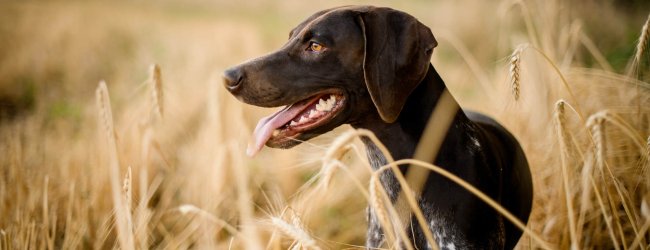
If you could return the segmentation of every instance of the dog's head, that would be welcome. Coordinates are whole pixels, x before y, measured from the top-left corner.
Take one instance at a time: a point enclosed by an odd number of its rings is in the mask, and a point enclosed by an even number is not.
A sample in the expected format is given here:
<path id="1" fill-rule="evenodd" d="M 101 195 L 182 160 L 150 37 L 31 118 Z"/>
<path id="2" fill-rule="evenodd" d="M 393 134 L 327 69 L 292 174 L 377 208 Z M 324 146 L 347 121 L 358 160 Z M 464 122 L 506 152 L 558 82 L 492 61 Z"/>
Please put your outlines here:
<path id="1" fill-rule="evenodd" d="M 288 42 L 277 51 L 226 70 L 224 74 L 224 83 L 227 89 L 241 101 L 254 105 L 266 107 L 286 106 L 276 113 L 261 120 L 255 130 L 255 144 L 249 148 L 248 154 L 254 154 L 264 146 L 287 148 L 331 130 L 344 123 L 351 123 L 370 115 L 379 116 L 384 122 L 391 123 L 397 119 L 409 95 L 426 75 L 433 48 L 438 44 L 429 29 L 412 16 L 397 10 L 367 6 L 348 6 L 321 11 L 308 18 L 291 31 Z"/>

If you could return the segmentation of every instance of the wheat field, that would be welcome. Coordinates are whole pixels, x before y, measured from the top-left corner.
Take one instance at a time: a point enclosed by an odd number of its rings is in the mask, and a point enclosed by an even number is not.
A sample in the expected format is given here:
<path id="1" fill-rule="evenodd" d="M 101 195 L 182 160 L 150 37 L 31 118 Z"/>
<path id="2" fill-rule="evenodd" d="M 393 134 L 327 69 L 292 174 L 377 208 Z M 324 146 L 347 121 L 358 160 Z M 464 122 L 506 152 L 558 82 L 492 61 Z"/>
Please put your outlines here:
<path id="1" fill-rule="evenodd" d="M 0 249 L 335 249 L 364 248 L 366 209 L 369 202 L 387 215 L 391 205 L 382 200 L 359 137 L 373 135 L 344 126 L 290 150 L 264 149 L 254 158 L 245 157 L 245 149 L 257 119 L 273 111 L 240 103 L 222 87 L 221 72 L 227 67 L 280 48 L 294 25 L 318 10 L 351 3 L 387 6 L 408 12 L 430 27 L 439 43 L 431 61 L 463 108 L 478 110 L 496 118 L 520 140 L 531 166 L 535 195 L 532 215 L 518 249 L 649 249 L 650 236 L 650 5 L 643 1 L 477 0 L 441 1 L 331 1 L 325 2 L 253 0 L 243 1 L 162 1 L 157 2 L 135 1 L 14 1 L 0 1 Z"/>

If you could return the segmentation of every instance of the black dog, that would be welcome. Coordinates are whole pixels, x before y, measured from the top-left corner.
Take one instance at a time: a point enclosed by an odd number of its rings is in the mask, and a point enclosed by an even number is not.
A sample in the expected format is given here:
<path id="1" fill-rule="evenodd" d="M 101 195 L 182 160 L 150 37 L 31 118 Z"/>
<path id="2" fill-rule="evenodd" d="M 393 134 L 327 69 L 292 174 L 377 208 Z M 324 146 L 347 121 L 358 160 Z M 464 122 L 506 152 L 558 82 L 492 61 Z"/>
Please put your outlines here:
<path id="1" fill-rule="evenodd" d="M 429 118 L 446 86 L 429 61 L 436 43 L 430 29 L 408 14 L 391 9 L 366 6 L 353 6 L 329 9 L 314 14 L 291 31 L 289 40 L 280 50 L 229 69 L 224 73 L 225 87 L 242 102 L 265 107 L 287 106 L 280 111 L 260 121 L 255 131 L 255 143 L 247 151 L 252 156 L 265 145 L 270 147 L 289 148 L 344 124 L 373 131 L 386 146 L 395 159 L 411 158 Z M 457 175 L 489 195 L 525 223 L 528 219 L 532 201 L 532 182 L 526 158 L 516 139 L 495 121 L 483 115 L 458 110 L 447 133 L 434 163 Z M 421 193 L 420 205 L 441 249 L 512 249 L 521 237 L 521 231 L 476 197 L 454 183 L 436 174 L 430 174 Z M 370 211 L 367 247 L 380 247 L 385 239 L 376 218 Z M 407 232 L 418 249 L 430 248 L 416 220 L 412 218 Z M 396 200 L 400 187 L 392 173 L 388 172 L 380 178 L 391 199 Z M 384 165 L 386 161 L 373 143 L 366 141 L 368 156 L 374 168 Z"/>

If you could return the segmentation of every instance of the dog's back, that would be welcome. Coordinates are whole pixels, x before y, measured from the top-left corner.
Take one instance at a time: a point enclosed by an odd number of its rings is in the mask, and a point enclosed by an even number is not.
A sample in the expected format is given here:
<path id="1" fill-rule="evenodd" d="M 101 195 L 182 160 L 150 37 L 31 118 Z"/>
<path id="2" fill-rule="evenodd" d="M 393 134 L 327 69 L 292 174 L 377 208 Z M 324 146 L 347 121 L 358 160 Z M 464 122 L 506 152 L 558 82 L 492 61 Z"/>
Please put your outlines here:
<path id="1" fill-rule="evenodd" d="M 492 151 L 488 156 L 496 161 L 502 161 L 500 165 L 502 166 L 501 197 L 500 196 L 501 205 L 509 211 L 525 224 L 528 220 L 532 205 L 532 179 L 527 160 L 525 155 L 520 145 L 514 136 L 493 119 L 480 113 L 469 111 L 465 111 L 468 118 L 479 126 L 484 137 L 491 142 L 491 147 L 483 149 Z M 506 237 L 505 249 L 511 249 L 515 247 L 522 233 L 522 231 L 509 221 L 504 221 Z"/>

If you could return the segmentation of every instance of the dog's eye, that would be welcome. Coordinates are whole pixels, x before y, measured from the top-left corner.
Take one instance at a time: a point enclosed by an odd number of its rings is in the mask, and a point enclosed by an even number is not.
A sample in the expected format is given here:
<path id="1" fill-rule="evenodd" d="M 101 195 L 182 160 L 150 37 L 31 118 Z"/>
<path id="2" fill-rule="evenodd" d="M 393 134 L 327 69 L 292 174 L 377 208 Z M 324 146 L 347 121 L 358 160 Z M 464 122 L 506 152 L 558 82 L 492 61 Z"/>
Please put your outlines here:
<path id="1" fill-rule="evenodd" d="M 320 44 L 315 42 L 311 42 L 308 48 L 309 51 L 317 52 L 321 52 L 323 50 L 323 46 Z"/>

